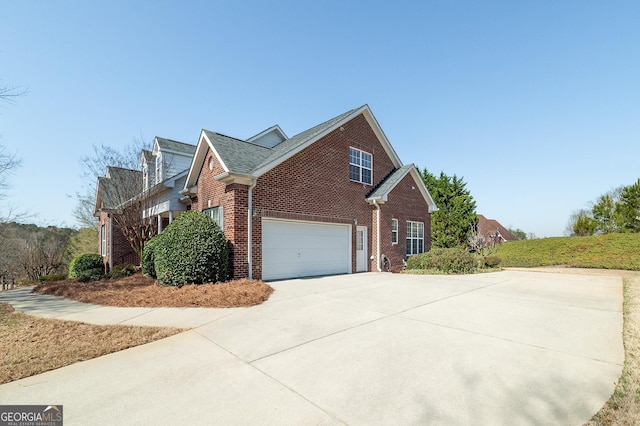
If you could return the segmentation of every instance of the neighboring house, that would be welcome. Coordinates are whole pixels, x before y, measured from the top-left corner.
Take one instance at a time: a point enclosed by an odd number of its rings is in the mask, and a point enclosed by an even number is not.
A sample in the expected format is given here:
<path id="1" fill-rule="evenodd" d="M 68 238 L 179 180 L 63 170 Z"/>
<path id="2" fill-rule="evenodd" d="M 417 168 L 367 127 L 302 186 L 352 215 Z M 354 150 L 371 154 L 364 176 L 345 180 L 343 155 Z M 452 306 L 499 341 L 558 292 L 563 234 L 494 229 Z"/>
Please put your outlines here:
<path id="1" fill-rule="evenodd" d="M 108 166 L 104 177 L 98 177 L 94 214 L 98 218 L 99 234 L 99 252 L 103 256 L 106 270 L 110 270 L 113 266 L 126 263 L 139 264 L 140 258 L 133 249 L 116 222 L 113 218 L 113 213 L 122 208 L 123 201 L 132 198 L 142 191 L 142 172 L 134 170 Z"/>
<path id="2" fill-rule="evenodd" d="M 492 219 L 488 219 L 482 215 L 477 215 L 477 230 L 479 235 L 488 246 L 492 246 L 498 244 L 509 241 L 516 241 L 519 239 L 497 221 Z"/>
<path id="3" fill-rule="evenodd" d="M 112 216 L 115 211 L 127 206 L 140 210 L 141 222 L 146 225 L 141 228 L 141 232 L 148 232 L 152 235 L 160 232 L 178 215 L 189 208 L 190 200 L 186 204 L 179 199 L 184 198 L 179 192 L 184 188 L 186 178 L 196 147 L 192 145 L 167 139 L 155 137 L 152 151 L 143 150 L 141 154 L 141 171 L 112 167 L 108 167 L 106 176 L 98 178 L 98 185 L 95 208 L 95 214 L 99 219 L 100 252 L 104 257 L 106 269 L 125 263 L 139 264 L 140 259 Z"/>
<path id="4" fill-rule="evenodd" d="M 184 187 L 189 167 L 196 149 L 194 145 L 162 138 L 155 137 L 152 151 L 143 150 L 141 156 L 142 178 L 143 195 L 146 199 L 142 214 L 144 218 L 157 217 L 157 232 L 160 233 L 180 213 L 187 210 L 189 204 L 180 201 L 183 196 L 179 193 Z"/>
<path id="5" fill-rule="evenodd" d="M 307 276 L 383 270 L 383 256 L 390 261 L 390 270 L 399 270 L 407 256 L 430 250 L 431 240 L 431 214 L 437 208 L 414 165 L 403 165 L 368 106 L 364 105 L 336 117 L 290 138 L 276 125 L 247 140 L 242 140 L 202 129 L 183 192 L 192 202 L 191 208 L 207 212 L 223 229 L 232 247 L 232 269 L 234 277 L 261 278 L 267 280 Z"/>

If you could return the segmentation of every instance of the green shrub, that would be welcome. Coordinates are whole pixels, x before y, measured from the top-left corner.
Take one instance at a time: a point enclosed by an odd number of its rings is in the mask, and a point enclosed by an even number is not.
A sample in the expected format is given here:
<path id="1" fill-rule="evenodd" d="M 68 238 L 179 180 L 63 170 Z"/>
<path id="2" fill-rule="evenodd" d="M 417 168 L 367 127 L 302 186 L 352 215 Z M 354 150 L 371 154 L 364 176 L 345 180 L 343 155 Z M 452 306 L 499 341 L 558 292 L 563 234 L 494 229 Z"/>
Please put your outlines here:
<path id="1" fill-rule="evenodd" d="M 46 282 L 59 281 L 67 279 L 67 275 L 65 274 L 50 274 L 48 275 L 40 276 L 38 280 L 41 282 Z"/>
<path id="2" fill-rule="evenodd" d="M 136 272 L 136 267 L 131 264 L 124 264 L 118 265 L 113 267 L 109 273 L 108 276 L 113 279 L 121 278 L 132 275 Z"/>
<path id="3" fill-rule="evenodd" d="M 471 273 L 475 272 L 477 263 L 473 255 L 466 250 L 461 248 L 434 248 L 431 251 L 410 257 L 407 261 L 407 269 L 416 269 L 427 270 L 442 273 L 460 274 L 465 273 Z"/>
<path id="4" fill-rule="evenodd" d="M 142 273 L 156 279 L 157 277 L 155 265 L 155 256 L 154 251 L 159 241 L 162 234 L 160 234 L 145 242 L 141 261 L 141 265 Z"/>
<path id="5" fill-rule="evenodd" d="M 188 283 L 201 283 L 225 281 L 228 277 L 228 260 L 229 256 L 226 239 L 222 230 L 204 213 L 197 211 L 189 211 L 180 215 L 166 228 L 153 248 L 153 254 L 156 274 L 159 284 L 181 286 Z"/>
<path id="6" fill-rule="evenodd" d="M 101 279 L 103 275 L 103 268 L 98 268 L 100 269 L 95 268 L 97 269 L 91 269 L 83 271 L 75 278 L 77 278 L 79 282 L 83 282 L 96 281 Z"/>
<path id="7" fill-rule="evenodd" d="M 502 261 L 502 260 L 499 256 L 495 255 L 488 255 L 483 258 L 483 267 L 488 268 L 494 268 L 498 266 L 499 266 Z"/>
<path id="8" fill-rule="evenodd" d="M 104 271 L 104 265 L 103 258 L 100 254 L 94 253 L 87 253 L 76 257 L 70 262 L 69 271 L 69 278 L 78 278 L 86 272 L 90 271 L 94 273 L 96 269 L 101 271 L 101 276 Z"/>

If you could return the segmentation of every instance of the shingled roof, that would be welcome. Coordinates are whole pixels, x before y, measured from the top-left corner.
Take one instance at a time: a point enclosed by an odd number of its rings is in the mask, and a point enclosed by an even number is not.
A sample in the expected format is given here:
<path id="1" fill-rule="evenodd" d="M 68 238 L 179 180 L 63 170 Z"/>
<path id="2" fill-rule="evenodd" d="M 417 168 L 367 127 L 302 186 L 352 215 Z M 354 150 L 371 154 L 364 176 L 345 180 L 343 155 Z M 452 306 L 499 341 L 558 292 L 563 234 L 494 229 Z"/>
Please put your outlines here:
<path id="1" fill-rule="evenodd" d="M 139 194 L 142 190 L 142 172 L 135 170 L 109 166 L 104 177 L 98 177 L 98 186 L 96 194 L 95 211 L 96 213 L 101 210 L 112 210 L 117 208 L 125 202 Z"/>
<path id="2" fill-rule="evenodd" d="M 193 155 L 196 150 L 196 146 L 194 145 L 160 137 L 156 137 L 159 147 L 163 150 L 167 151 L 171 151 Z"/>
<path id="3" fill-rule="evenodd" d="M 432 198 L 418 173 L 414 164 L 408 164 L 397 169 L 384 179 L 367 197 L 368 201 L 378 200 L 384 202 L 387 200 L 389 194 L 396 186 L 407 174 L 411 174 L 417 187 L 422 193 L 429 206 L 429 210 L 433 212 L 438 210 L 437 206 Z"/>
<path id="4" fill-rule="evenodd" d="M 263 174 L 305 148 L 328 133 L 360 114 L 364 114 L 365 118 L 371 123 L 372 127 L 395 166 L 399 168 L 403 165 L 366 104 L 362 106 L 348 111 L 302 132 L 277 144 L 271 148 L 254 143 L 250 140 L 242 140 L 204 129 L 194 157 L 186 184 L 186 189 L 194 185 L 203 164 L 207 149 L 210 148 L 215 152 L 227 175 L 243 176 L 243 179 L 255 178 Z"/>
<path id="5" fill-rule="evenodd" d="M 271 155 L 272 149 L 249 142 L 234 138 L 218 133 L 206 130 L 202 130 L 213 145 L 217 153 L 230 172 L 249 174 L 259 164 Z"/>
<path id="6" fill-rule="evenodd" d="M 477 225 L 478 233 L 484 237 L 488 241 L 495 240 L 497 239 L 501 241 L 495 241 L 495 242 L 512 241 L 516 241 L 519 239 L 496 220 L 488 219 L 482 215 L 477 215 L 478 221 Z"/>

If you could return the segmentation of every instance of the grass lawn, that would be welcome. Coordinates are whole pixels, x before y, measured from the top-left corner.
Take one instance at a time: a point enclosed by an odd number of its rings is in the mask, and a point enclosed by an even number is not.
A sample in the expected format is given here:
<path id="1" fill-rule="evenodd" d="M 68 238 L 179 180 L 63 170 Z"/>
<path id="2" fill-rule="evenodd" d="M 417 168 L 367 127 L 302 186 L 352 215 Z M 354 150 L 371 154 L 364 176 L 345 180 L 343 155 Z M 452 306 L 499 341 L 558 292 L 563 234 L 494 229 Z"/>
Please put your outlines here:
<path id="1" fill-rule="evenodd" d="M 75 363 L 157 340 L 179 333 L 182 329 L 170 328 L 123 326 L 103 326 L 86 324 L 78 322 L 39 318 L 16 312 L 10 304 L 0 303 L 0 353 L 2 357 L 0 364 L 0 384 L 9 382 Z"/>
<path id="2" fill-rule="evenodd" d="M 172 328 L 92 325 L 79 322 L 40 318 L 17 312 L 9 305 L 0 302 L 0 384 L 16 380 L 68 365 L 157 340 L 179 333 L 182 329 Z M 82 302 L 110 306 L 133 307 L 213 307 L 217 308 L 253 306 L 265 302 L 274 289 L 261 281 L 243 279 L 218 284 L 186 285 L 180 288 L 159 286 L 151 279 L 140 274 L 124 278 L 83 283 L 72 280 L 42 283 L 34 288 L 35 292 L 62 296 Z"/>

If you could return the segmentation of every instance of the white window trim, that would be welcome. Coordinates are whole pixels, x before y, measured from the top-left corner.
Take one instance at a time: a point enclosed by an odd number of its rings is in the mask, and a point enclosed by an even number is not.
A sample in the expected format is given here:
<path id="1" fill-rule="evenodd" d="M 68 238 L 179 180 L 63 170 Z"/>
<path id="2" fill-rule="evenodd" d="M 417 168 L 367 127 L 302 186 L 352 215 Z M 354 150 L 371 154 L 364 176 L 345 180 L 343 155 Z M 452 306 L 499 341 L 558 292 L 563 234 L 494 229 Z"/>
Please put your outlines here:
<path id="1" fill-rule="evenodd" d="M 100 253 L 102 256 L 106 256 L 107 241 L 106 234 L 106 224 L 102 224 L 100 228 L 100 234 L 101 240 L 100 249 Z"/>
<path id="2" fill-rule="evenodd" d="M 155 178 L 156 182 L 155 183 L 157 184 L 161 182 L 162 182 L 163 168 L 162 159 L 162 155 L 159 153 L 156 157 L 156 162 L 155 166 L 156 174 Z"/>
<path id="3" fill-rule="evenodd" d="M 359 168 L 359 179 L 357 180 L 352 179 L 350 171 L 349 169 L 349 177 L 351 181 L 358 182 L 367 185 L 373 185 L 373 156 L 371 153 L 358 149 L 359 148 L 350 147 L 349 156 L 349 167 L 354 166 Z M 351 162 L 351 150 L 358 152 L 360 157 L 360 164 L 356 164 Z M 370 156 L 371 167 L 366 167 L 362 165 L 362 154 L 366 154 Z M 371 182 L 364 182 L 362 175 L 362 169 L 370 171 Z"/>
<path id="4" fill-rule="evenodd" d="M 218 205 L 220 206 L 216 206 L 209 208 L 205 209 L 203 212 L 209 215 L 213 221 L 217 223 L 223 232 L 224 232 L 224 209 L 222 205 Z M 216 220 L 213 216 L 213 212 L 215 211 L 219 212 L 218 213 L 218 220 Z"/>
<path id="5" fill-rule="evenodd" d="M 407 221 L 406 250 L 406 255 L 410 256 L 422 253 L 424 252 L 424 223 L 415 221 Z M 413 253 L 413 241 L 420 241 L 422 242 L 421 246 L 422 250 L 421 252 L 418 248 L 418 252 Z M 412 225 L 414 224 L 418 225 L 416 230 L 418 234 L 413 235 Z"/>
<path id="6" fill-rule="evenodd" d="M 392 238 L 391 236 L 392 245 L 394 245 L 398 244 L 398 225 L 399 227 L 398 219 L 392 218 L 391 221 L 391 232 Z M 394 223 L 395 225 L 395 230 L 394 227 Z"/>

